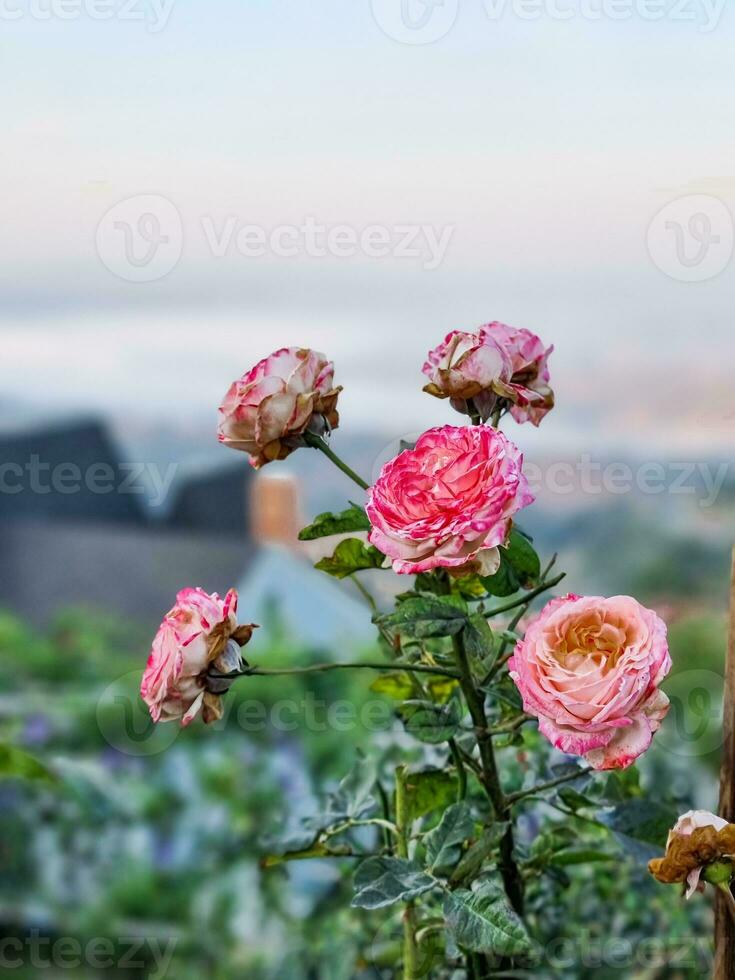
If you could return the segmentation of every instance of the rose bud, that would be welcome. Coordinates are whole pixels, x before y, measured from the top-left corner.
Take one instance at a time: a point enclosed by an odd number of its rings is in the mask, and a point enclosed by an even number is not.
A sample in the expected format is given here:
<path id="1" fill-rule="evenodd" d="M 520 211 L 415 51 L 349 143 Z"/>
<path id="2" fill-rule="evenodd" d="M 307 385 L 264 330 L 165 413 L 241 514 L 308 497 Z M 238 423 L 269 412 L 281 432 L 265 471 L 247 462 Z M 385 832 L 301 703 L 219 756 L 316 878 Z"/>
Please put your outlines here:
<path id="1" fill-rule="evenodd" d="M 540 338 L 528 330 L 511 327 L 499 322 L 492 322 L 480 328 L 479 336 L 485 343 L 492 341 L 499 346 L 510 361 L 511 367 L 509 381 L 502 380 L 495 386 L 510 405 L 510 413 L 517 423 L 529 421 L 536 427 L 554 405 L 554 394 L 549 385 L 550 376 L 547 364 L 549 356 L 554 350 L 553 345 L 546 349 Z"/>
<path id="2" fill-rule="evenodd" d="M 646 751 L 669 708 L 668 698 L 658 687 L 671 668 L 664 621 L 630 597 L 582 597 L 572 594 L 550 601 L 528 627 L 524 639 L 518 642 L 509 664 L 510 674 L 521 694 L 525 711 L 538 717 L 540 732 L 557 748 L 566 753 L 585 757 L 595 770 L 625 768 Z"/>
<path id="3" fill-rule="evenodd" d="M 375 485 L 368 490 L 367 514 L 372 526 L 368 540 L 392 560 L 393 570 L 400 574 L 415 574 L 436 568 L 465 569 L 481 568 L 484 575 L 496 571 L 499 561 L 497 547 L 504 544 L 510 531 L 513 515 L 534 500 L 522 471 L 522 454 L 500 431 L 489 427 L 477 426 L 460 427 L 447 426 L 426 431 L 412 449 L 407 449 L 385 464 Z"/>
<path id="4" fill-rule="evenodd" d="M 221 696 L 235 679 L 221 676 L 242 670 L 244 665 L 240 650 L 250 640 L 255 624 L 237 626 L 237 592 L 231 589 L 222 600 L 216 593 L 209 594 L 199 588 L 186 588 L 178 593 L 174 607 L 168 612 L 157 632 L 141 683 L 141 694 L 155 722 L 180 720 L 183 726 L 188 725 L 201 709 L 205 723 L 214 722 L 222 716 Z"/>
<path id="5" fill-rule="evenodd" d="M 715 884 L 728 884 L 732 874 L 731 860 L 735 855 L 735 825 L 706 810 L 688 811 L 680 817 L 668 835 L 665 857 L 649 861 L 648 867 L 651 874 L 662 883 L 686 883 L 686 898 L 688 899 L 699 886 L 702 875 Z"/>
<path id="6" fill-rule="evenodd" d="M 312 350 L 293 347 L 280 349 L 262 360 L 230 387 L 219 410 L 218 439 L 226 446 L 249 453 L 252 466 L 258 468 L 271 461 L 284 459 L 298 447 L 305 445 L 304 435 L 307 431 L 320 436 L 338 427 L 339 418 L 336 408 L 340 387 L 333 387 L 333 364 L 322 354 Z"/>
<path id="7" fill-rule="evenodd" d="M 447 335 L 444 342 L 428 353 L 422 372 L 431 380 L 422 390 L 439 398 L 450 398 L 452 407 L 464 414 L 477 414 L 484 422 L 490 417 L 498 400 L 499 393 L 506 391 L 511 379 L 512 369 L 511 360 L 498 343 L 489 336 L 458 331 L 453 331 Z"/>

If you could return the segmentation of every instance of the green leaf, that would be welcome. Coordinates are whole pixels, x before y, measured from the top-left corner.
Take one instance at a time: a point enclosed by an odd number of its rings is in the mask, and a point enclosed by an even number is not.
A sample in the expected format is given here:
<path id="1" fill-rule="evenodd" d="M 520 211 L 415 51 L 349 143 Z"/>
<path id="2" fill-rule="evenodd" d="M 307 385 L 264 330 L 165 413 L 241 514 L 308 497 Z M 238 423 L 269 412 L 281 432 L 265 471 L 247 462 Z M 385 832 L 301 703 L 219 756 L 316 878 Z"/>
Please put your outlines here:
<path id="1" fill-rule="evenodd" d="M 375 807 L 375 801 L 371 794 L 375 783 L 377 774 L 375 762 L 371 759 L 360 758 L 354 765 L 350 771 L 341 781 L 336 792 L 329 797 L 327 815 L 331 823 L 344 819 L 358 819 Z"/>
<path id="2" fill-rule="evenodd" d="M 548 862 L 553 854 L 568 848 L 578 841 L 578 831 L 568 823 L 551 826 L 537 834 L 531 845 L 530 856 L 534 865 L 542 865 Z"/>
<path id="3" fill-rule="evenodd" d="M 575 812 L 578 810 L 597 806 L 597 803 L 571 787 L 562 787 L 557 793 L 559 800 L 569 809 Z"/>
<path id="4" fill-rule="evenodd" d="M 436 702 L 442 704 L 446 703 L 451 697 L 454 692 L 459 688 L 459 684 L 458 680 L 452 678 L 439 676 L 434 676 L 425 682 L 432 699 Z"/>
<path id="5" fill-rule="evenodd" d="M 460 890 L 447 894 L 444 903 L 444 914 L 448 925 L 458 945 L 473 952 L 488 953 L 511 957 L 527 954 L 531 951 L 531 940 L 522 921 L 509 904 L 501 889 L 491 884 L 483 884 L 476 891 Z"/>
<path id="6" fill-rule="evenodd" d="M 57 782 L 57 777 L 44 765 L 32 756 L 14 746 L 7 743 L 0 743 L 0 778 L 17 778 L 34 781 Z"/>
<path id="7" fill-rule="evenodd" d="M 606 803 L 615 804 L 634 798 L 640 797 L 642 793 L 640 786 L 640 779 L 638 770 L 634 767 L 609 773 L 601 794 L 601 800 Z"/>
<path id="8" fill-rule="evenodd" d="M 385 695 L 397 701 L 405 701 L 416 691 L 409 675 L 405 672 L 394 672 L 379 676 L 370 686 L 371 691 Z M 429 677 L 424 683 L 433 701 L 440 703 L 446 703 L 458 686 L 458 681 L 452 678 L 437 675 Z"/>
<path id="9" fill-rule="evenodd" d="M 539 558 L 528 538 L 515 528 L 512 528 L 507 545 L 499 548 L 501 561 L 499 569 L 493 576 L 483 577 L 482 583 L 490 594 L 502 597 L 511 595 L 522 588 L 529 589 L 539 584 L 541 568 Z"/>
<path id="10" fill-rule="evenodd" d="M 460 858 L 463 844 L 473 833 L 474 823 L 468 803 L 460 802 L 449 807 L 445 812 L 438 826 L 427 834 L 425 839 L 427 864 L 432 872 L 441 873 L 450 870 Z"/>
<path id="11" fill-rule="evenodd" d="M 370 686 L 370 690 L 376 693 L 380 693 L 399 701 L 403 701 L 410 696 L 414 689 L 409 676 L 404 671 L 380 675 Z"/>
<path id="12" fill-rule="evenodd" d="M 410 773 L 407 777 L 406 789 L 411 820 L 415 820 L 437 809 L 442 809 L 455 800 L 457 795 L 457 782 L 456 777 L 442 770 L 431 769 L 416 773 Z"/>
<path id="13" fill-rule="evenodd" d="M 322 833 L 345 821 L 359 819 L 374 809 L 376 805 L 372 792 L 376 778 L 376 766 L 373 760 L 360 758 L 340 783 L 336 791 L 327 798 L 324 813 L 303 819 L 295 827 L 273 835 L 265 835 L 262 839 L 262 846 L 270 856 L 264 860 L 276 863 L 276 858 L 318 856 L 315 852 L 320 846 L 318 839 Z M 330 847 L 329 853 L 333 853 L 334 847 Z"/>
<path id="14" fill-rule="evenodd" d="M 282 858 L 287 855 L 303 853 L 314 847 L 318 837 L 324 828 L 324 822 L 316 818 L 304 818 L 296 828 L 290 830 L 286 830 L 281 833 L 264 835 L 261 839 L 261 845 L 268 853 L 268 857 L 263 859 L 272 863 L 276 863 L 276 858 Z"/>
<path id="15" fill-rule="evenodd" d="M 508 822 L 497 822 L 483 832 L 482 836 L 469 849 L 463 857 L 452 874 L 450 880 L 451 885 L 457 884 L 468 878 L 474 878 L 490 855 L 499 843 L 509 826 Z"/>
<path id="16" fill-rule="evenodd" d="M 437 596 L 424 595 L 403 601 L 394 613 L 379 617 L 378 622 L 407 636 L 419 639 L 441 636 L 449 636 L 459 634 L 466 622 L 467 616 L 466 603 L 459 596 Z"/>
<path id="17" fill-rule="evenodd" d="M 581 864 L 605 862 L 617 860 L 615 856 L 609 853 L 598 850 L 577 848 L 569 848 L 555 853 L 550 859 L 549 863 L 558 866 L 567 866 Z"/>
<path id="18" fill-rule="evenodd" d="M 678 812 L 670 807 L 647 799 L 636 798 L 627 801 L 617 806 L 611 811 L 599 813 L 599 820 L 614 833 L 628 839 L 646 844 L 656 851 L 665 849 L 668 833 L 678 818 Z"/>
<path id="19" fill-rule="evenodd" d="M 325 512 L 318 515 L 311 524 L 303 528 L 299 533 L 298 538 L 302 541 L 307 541 L 338 534 L 370 530 L 371 525 L 363 508 L 353 503 L 350 508 L 340 513 Z"/>
<path id="20" fill-rule="evenodd" d="M 408 700 L 401 706 L 400 713 L 406 730 L 418 740 L 428 744 L 438 744 L 452 738 L 458 731 L 462 716 L 461 708 L 457 699 L 453 698 L 446 704 L 437 704 L 433 702 L 420 700 Z"/>
<path id="21" fill-rule="evenodd" d="M 483 677 L 494 665 L 497 655 L 497 650 L 494 640 L 494 635 L 484 615 L 476 613 L 469 617 L 468 621 L 463 631 L 463 636 L 466 650 L 473 667 L 477 667 Z"/>
<path id="22" fill-rule="evenodd" d="M 352 907 L 367 909 L 377 909 L 386 907 L 401 901 L 410 901 L 433 888 L 436 883 L 433 878 L 423 872 L 412 862 L 398 858 L 386 857 L 371 857 L 361 864 L 355 875 L 355 885 L 356 893 L 352 901 Z"/>
<path id="23" fill-rule="evenodd" d="M 485 594 L 486 590 L 480 577 L 480 576 L 473 574 L 457 578 L 453 577 L 450 579 L 451 591 L 467 599 L 475 599 L 482 598 Z"/>
<path id="24" fill-rule="evenodd" d="M 350 846 L 335 845 L 330 847 L 326 843 L 316 842 L 313 846 L 300 850 L 290 850 L 280 854 L 269 854 L 261 859 L 260 864 L 262 868 L 271 868 L 291 861 L 304 860 L 326 857 L 347 856 L 351 854 Z"/>
<path id="25" fill-rule="evenodd" d="M 365 545 L 362 541 L 356 538 L 349 538 L 340 542 L 331 557 L 325 557 L 315 564 L 315 568 L 340 579 L 345 578 L 357 571 L 367 569 L 382 567 L 384 556 L 374 547 Z"/>

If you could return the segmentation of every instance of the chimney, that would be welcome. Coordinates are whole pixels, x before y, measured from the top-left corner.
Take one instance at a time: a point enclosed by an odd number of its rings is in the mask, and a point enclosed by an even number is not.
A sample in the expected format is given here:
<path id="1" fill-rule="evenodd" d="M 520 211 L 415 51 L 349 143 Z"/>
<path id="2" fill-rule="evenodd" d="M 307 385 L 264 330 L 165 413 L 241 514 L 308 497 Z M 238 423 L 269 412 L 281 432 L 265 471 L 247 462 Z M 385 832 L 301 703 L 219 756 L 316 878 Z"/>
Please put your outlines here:
<path id="1" fill-rule="evenodd" d="M 259 544 L 279 544 L 294 548 L 298 547 L 298 532 L 304 525 L 300 509 L 298 482 L 294 476 L 283 472 L 274 474 L 260 471 L 256 476 L 252 490 L 251 501 L 251 529 L 253 537 Z"/>

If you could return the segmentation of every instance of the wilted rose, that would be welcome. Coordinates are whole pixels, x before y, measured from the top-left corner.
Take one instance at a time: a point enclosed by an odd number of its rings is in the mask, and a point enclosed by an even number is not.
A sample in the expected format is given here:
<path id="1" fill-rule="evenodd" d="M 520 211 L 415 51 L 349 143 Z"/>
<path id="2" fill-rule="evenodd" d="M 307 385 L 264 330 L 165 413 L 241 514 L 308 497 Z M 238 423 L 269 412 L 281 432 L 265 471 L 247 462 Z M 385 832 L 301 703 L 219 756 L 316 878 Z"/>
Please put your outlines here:
<path id="1" fill-rule="evenodd" d="M 478 414 L 484 422 L 490 417 L 501 393 L 505 392 L 511 379 L 512 369 L 510 358 L 492 338 L 480 334 L 454 331 L 447 335 L 443 342 L 429 353 L 422 370 L 431 381 L 423 390 L 439 398 L 450 398 L 453 408 L 465 414 Z"/>
<path id="2" fill-rule="evenodd" d="M 658 687 L 671 667 L 664 621 L 630 597 L 582 597 L 572 594 L 550 601 L 528 627 L 524 639 L 518 642 L 508 668 L 522 696 L 525 710 L 539 718 L 539 730 L 554 746 L 566 753 L 584 756 L 595 769 L 626 768 L 649 747 L 653 736 L 669 709 L 669 700 Z"/>
<path id="3" fill-rule="evenodd" d="M 367 513 L 372 525 L 369 537 L 371 543 L 391 558 L 395 572 L 413 574 L 441 567 L 458 569 L 477 561 L 485 575 L 496 569 L 499 558 L 496 548 L 505 542 L 510 530 L 512 516 L 534 500 L 522 471 L 522 454 L 501 432 L 485 426 L 445 427 L 428 430 L 417 441 L 415 448 L 406 450 L 384 465 L 377 482 L 368 491 Z"/>
<path id="4" fill-rule="evenodd" d="M 153 721 L 181 720 L 182 725 L 187 726 L 201 709 L 205 723 L 216 721 L 222 716 L 221 695 L 229 687 L 231 680 L 210 676 L 210 671 L 223 674 L 235 672 L 242 667 L 240 648 L 250 640 L 255 624 L 237 626 L 237 592 L 231 589 L 222 600 L 216 593 L 210 594 L 199 588 L 185 588 L 178 593 L 174 607 L 168 612 L 156 634 L 141 684 L 141 696 L 148 706 Z"/>
<path id="5" fill-rule="evenodd" d="M 218 439 L 227 446 L 248 453 L 253 467 L 258 468 L 271 461 L 284 459 L 297 448 L 304 445 L 304 433 L 308 431 L 320 435 L 337 428 L 339 420 L 336 406 L 340 388 L 333 385 L 333 364 L 322 354 L 312 350 L 293 347 L 280 349 L 262 360 L 230 387 L 219 410 Z"/>
<path id="6" fill-rule="evenodd" d="M 499 346 L 510 361 L 510 376 L 506 383 L 498 385 L 499 392 L 510 404 L 510 413 L 518 423 L 529 421 L 536 427 L 554 405 L 554 394 L 549 384 L 548 358 L 553 351 L 553 345 L 546 348 L 541 339 L 529 330 L 511 327 L 499 322 L 492 322 L 480 328 L 479 334 L 484 343 L 493 342 Z"/>
<path id="7" fill-rule="evenodd" d="M 668 835 L 665 857 L 649 861 L 649 870 L 657 880 L 663 883 L 686 883 L 686 897 L 689 898 L 698 887 L 702 873 L 707 865 L 724 858 L 729 860 L 735 857 L 735 825 L 708 811 L 696 810 L 682 814 Z"/>

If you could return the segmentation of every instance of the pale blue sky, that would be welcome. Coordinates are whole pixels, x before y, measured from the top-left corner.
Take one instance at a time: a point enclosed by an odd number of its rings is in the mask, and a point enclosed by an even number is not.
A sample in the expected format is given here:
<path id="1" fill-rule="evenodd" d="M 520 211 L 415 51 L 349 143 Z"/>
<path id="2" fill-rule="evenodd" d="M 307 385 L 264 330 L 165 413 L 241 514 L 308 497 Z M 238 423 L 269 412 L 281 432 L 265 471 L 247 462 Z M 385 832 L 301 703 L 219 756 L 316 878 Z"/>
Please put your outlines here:
<path id="1" fill-rule="evenodd" d="M 708 5 L 689 0 L 696 21 L 584 19 L 523 21 L 508 8 L 499 22 L 488 19 L 481 0 L 461 0 L 454 28 L 434 44 L 410 46 L 387 38 L 371 14 L 370 0 L 238 0 L 176 0 L 165 28 L 153 34 L 145 21 L 34 20 L 26 0 L 8 0 L 0 9 L 22 8 L 22 18 L 0 21 L 0 82 L 3 92 L 3 219 L 0 231 L 0 315 L 6 395 L 40 403 L 151 415 L 152 409 L 171 412 L 183 378 L 198 377 L 178 413 L 200 419 L 230 381 L 256 358 L 285 343 L 317 344 L 338 358 L 356 426 L 391 425 L 399 412 L 407 430 L 436 420 L 436 406 L 419 393 L 422 356 L 447 330 L 496 319 L 530 327 L 558 347 L 552 363 L 561 404 L 549 435 L 569 439 L 597 419 L 606 439 L 623 425 L 644 440 L 696 445 L 729 440 L 735 409 L 729 366 L 735 356 L 732 310 L 734 262 L 704 282 L 682 282 L 656 269 L 646 248 L 648 223 L 667 202 L 698 193 L 719 199 L 735 214 L 734 78 L 735 10 L 726 8 L 714 30 L 702 32 Z M 439 268 L 427 270 L 419 259 L 380 258 L 212 256 L 201 222 L 297 226 L 309 215 L 328 226 L 425 224 L 453 231 Z M 104 214 L 119 201 L 142 194 L 164 195 L 179 210 L 184 234 L 180 261 L 163 280 L 145 283 L 116 279 L 96 254 L 95 231 Z M 711 423 L 702 427 L 683 388 L 706 390 Z M 368 409 L 377 374 L 385 384 L 379 400 Z M 152 15 L 151 0 L 137 0 L 137 9 Z"/>

